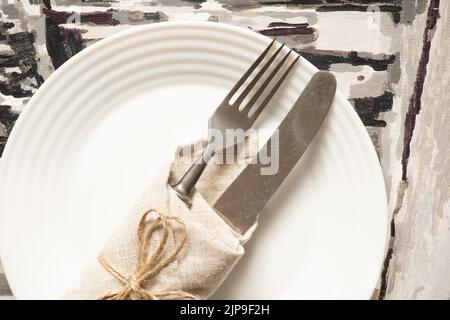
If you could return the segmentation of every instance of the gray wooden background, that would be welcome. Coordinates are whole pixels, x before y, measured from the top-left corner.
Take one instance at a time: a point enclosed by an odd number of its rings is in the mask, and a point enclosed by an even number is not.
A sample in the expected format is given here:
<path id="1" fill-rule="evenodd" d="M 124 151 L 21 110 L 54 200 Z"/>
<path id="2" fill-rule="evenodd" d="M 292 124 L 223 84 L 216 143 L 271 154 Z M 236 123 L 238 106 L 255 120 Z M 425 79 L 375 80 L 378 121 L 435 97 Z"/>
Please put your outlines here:
<path id="1" fill-rule="evenodd" d="M 329 70 L 337 76 L 340 88 L 354 106 L 367 128 L 377 149 L 384 173 L 389 199 L 389 210 L 392 215 L 391 238 L 378 288 L 373 294 L 373 299 L 450 299 L 450 149 L 448 143 L 450 136 L 450 95 L 445 93 L 450 87 L 450 38 L 446 33 L 450 28 L 450 1 L 436 0 L 251 0 L 158 0 L 0 0 L 0 154 L 17 117 L 37 89 L 53 71 L 79 51 L 102 38 L 136 25 L 172 20 L 206 20 L 231 24 L 247 28 L 284 42 L 321 69 Z M 0 297 L 12 298 L 6 279 L 0 266 Z"/>

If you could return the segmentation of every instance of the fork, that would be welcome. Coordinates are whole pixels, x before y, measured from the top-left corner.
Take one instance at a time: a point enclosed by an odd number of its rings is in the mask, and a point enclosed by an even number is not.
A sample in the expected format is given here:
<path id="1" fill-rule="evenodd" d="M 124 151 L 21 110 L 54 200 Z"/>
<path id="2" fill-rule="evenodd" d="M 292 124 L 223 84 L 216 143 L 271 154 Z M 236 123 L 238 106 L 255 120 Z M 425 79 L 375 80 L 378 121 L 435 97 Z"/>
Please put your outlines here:
<path id="1" fill-rule="evenodd" d="M 284 47 L 283 43 L 263 66 L 253 79 L 237 98 L 234 102 L 230 101 L 264 59 L 276 41 L 274 39 L 270 44 L 261 54 L 233 87 L 219 106 L 209 120 L 209 124 L 207 145 L 204 151 L 186 172 L 182 178 L 175 184 L 171 186 L 181 200 L 190 205 L 192 197 L 192 193 L 195 186 L 210 159 L 218 152 L 229 148 L 243 141 L 243 137 L 239 135 L 232 139 L 225 139 L 224 143 L 220 145 L 214 142 L 214 135 L 218 133 L 224 138 L 227 130 L 243 130 L 244 132 L 250 128 L 278 90 L 300 57 L 299 55 L 288 67 L 256 110 L 251 115 L 250 112 L 259 98 L 264 92 L 268 85 L 280 70 L 292 52 L 292 48 L 273 69 L 273 70 L 256 92 L 242 108 L 241 105 Z"/>

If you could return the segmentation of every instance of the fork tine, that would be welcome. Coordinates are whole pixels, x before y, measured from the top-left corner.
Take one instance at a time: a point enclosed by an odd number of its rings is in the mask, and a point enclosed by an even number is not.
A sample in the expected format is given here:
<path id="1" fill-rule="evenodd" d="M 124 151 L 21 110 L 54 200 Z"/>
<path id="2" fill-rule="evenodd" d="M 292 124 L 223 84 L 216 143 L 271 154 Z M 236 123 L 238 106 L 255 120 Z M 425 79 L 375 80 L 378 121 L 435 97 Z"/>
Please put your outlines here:
<path id="1" fill-rule="evenodd" d="M 275 42 L 274 38 L 271 43 L 268 46 L 260 55 L 249 68 L 233 87 L 227 95 L 224 100 L 224 102 L 229 102 L 229 101 L 253 72 L 261 62 L 267 54 Z"/>
<path id="2" fill-rule="evenodd" d="M 280 79 L 272 89 L 259 107 L 255 112 L 250 118 L 251 125 L 252 124 L 256 121 L 256 120 L 264 108 L 267 106 L 271 99 L 273 97 L 287 77 L 293 68 L 300 58 L 300 56 L 298 56 L 289 66 Z"/>
<path id="3" fill-rule="evenodd" d="M 275 68 L 267 78 L 263 84 L 241 111 L 245 114 L 248 114 L 253 106 L 264 91 L 272 80 L 276 75 L 284 64 L 291 53 L 293 49 L 291 49 L 278 64 Z"/>
<path id="4" fill-rule="evenodd" d="M 232 105 L 239 107 L 241 104 L 259 80 L 267 70 L 273 62 L 283 48 L 285 44 L 282 44 L 261 69 L 251 82 L 244 90 Z"/>

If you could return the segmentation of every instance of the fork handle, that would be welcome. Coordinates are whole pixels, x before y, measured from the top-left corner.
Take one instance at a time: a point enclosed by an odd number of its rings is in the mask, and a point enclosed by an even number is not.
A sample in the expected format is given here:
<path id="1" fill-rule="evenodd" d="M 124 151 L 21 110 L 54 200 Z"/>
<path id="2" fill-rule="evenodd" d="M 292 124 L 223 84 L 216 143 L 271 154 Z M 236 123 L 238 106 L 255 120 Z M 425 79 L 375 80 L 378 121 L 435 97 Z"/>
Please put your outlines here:
<path id="1" fill-rule="evenodd" d="M 172 189 L 176 192 L 177 196 L 187 204 L 191 205 L 192 194 L 196 184 L 201 176 L 209 161 L 214 155 L 215 149 L 212 143 L 209 143 L 204 151 L 196 160 L 177 183 L 173 185 L 171 185 Z"/>

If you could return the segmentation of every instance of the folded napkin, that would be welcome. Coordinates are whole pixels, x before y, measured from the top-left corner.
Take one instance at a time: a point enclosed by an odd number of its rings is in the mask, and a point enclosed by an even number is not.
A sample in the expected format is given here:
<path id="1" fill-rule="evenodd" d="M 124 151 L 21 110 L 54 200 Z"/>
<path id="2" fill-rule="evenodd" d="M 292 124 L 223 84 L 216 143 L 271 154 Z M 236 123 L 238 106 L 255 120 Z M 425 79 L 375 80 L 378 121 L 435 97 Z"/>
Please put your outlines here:
<path id="1" fill-rule="evenodd" d="M 66 299 L 205 299 L 212 295 L 225 279 L 244 253 L 243 245 L 250 237 L 257 224 L 244 235 L 238 234 L 217 215 L 207 202 L 212 203 L 243 168 L 245 164 L 245 156 L 239 155 L 236 164 L 209 164 L 199 184 L 190 207 L 180 200 L 167 183 L 176 181 L 192 162 L 192 154 L 177 157 L 175 161 L 164 166 L 150 184 L 129 213 L 120 227 L 111 237 L 97 259 L 84 268 L 80 275 L 71 285 L 61 298 Z"/>

